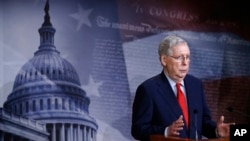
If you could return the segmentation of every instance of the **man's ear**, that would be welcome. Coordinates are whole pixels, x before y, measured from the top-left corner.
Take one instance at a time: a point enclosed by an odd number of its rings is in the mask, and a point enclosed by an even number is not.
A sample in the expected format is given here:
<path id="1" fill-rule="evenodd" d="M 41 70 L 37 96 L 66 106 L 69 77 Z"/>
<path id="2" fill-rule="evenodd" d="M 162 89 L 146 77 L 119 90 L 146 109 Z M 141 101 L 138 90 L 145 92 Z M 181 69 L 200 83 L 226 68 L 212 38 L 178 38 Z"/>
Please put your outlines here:
<path id="1" fill-rule="evenodd" d="M 165 55 L 161 55 L 160 57 L 160 61 L 162 65 L 162 66 L 166 66 L 167 62 L 167 56 Z"/>

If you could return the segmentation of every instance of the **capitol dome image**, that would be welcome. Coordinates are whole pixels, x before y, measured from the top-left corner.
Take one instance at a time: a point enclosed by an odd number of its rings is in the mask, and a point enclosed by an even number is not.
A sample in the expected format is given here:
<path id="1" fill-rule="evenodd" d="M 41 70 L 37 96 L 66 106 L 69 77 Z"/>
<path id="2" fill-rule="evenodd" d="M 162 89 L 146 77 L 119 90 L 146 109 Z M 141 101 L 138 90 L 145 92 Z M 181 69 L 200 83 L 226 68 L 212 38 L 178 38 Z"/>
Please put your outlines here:
<path id="1" fill-rule="evenodd" d="M 90 100 L 83 88 L 82 90 L 78 74 L 70 62 L 60 56 L 60 52 L 56 48 L 54 44 L 54 37 L 56 30 L 51 24 L 49 12 L 49 1 L 47 0 L 45 5 L 44 12 L 45 10 L 44 22 L 39 30 L 40 40 L 40 45 L 32 58 L 22 66 L 15 78 L 13 88 L 6 101 L 1 109 L 0 116 L 1 120 L 0 124 L 3 129 L 0 128 L 0 141 L 17 140 L 21 139 L 25 141 L 31 140 L 38 141 L 95 141 L 98 127 L 95 119 L 90 116 L 89 110 Z"/>

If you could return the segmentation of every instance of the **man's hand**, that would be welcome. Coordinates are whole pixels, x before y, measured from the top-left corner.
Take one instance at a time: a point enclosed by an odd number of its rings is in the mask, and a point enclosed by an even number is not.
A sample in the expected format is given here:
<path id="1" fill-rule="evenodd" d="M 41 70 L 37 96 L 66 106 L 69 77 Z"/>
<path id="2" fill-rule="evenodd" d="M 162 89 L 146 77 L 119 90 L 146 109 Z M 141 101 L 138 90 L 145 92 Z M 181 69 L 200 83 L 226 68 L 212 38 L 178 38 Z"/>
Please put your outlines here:
<path id="1" fill-rule="evenodd" d="M 217 129 L 216 130 L 219 137 L 229 137 L 230 135 L 230 125 L 235 125 L 235 123 L 224 123 L 224 116 L 221 116 L 218 122 L 217 123 Z"/>
<path id="2" fill-rule="evenodd" d="M 179 131 L 183 130 L 184 123 L 182 114 L 181 116 L 168 127 L 168 136 L 178 136 L 179 135 Z"/>

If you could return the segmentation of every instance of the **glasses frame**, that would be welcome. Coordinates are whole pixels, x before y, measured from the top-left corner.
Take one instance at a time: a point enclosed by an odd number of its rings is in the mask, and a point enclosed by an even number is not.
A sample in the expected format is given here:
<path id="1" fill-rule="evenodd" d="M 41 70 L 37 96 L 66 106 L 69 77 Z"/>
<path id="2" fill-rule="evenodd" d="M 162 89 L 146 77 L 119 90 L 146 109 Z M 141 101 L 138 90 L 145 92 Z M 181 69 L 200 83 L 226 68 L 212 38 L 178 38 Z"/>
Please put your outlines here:
<path id="1" fill-rule="evenodd" d="M 188 61 L 189 63 L 190 59 L 190 55 L 184 56 L 185 55 L 175 56 L 167 55 L 170 57 L 174 59 L 178 62 Z"/>

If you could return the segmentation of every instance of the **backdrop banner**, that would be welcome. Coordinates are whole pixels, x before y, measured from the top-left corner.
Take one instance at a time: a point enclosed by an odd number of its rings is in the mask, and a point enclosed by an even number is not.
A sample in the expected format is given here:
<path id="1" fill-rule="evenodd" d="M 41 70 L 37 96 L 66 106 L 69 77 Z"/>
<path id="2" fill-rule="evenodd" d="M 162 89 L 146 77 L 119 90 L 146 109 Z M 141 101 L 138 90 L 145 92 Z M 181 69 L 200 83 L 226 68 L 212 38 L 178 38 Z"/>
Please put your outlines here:
<path id="1" fill-rule="evenodd" d="M 207 100 L 213 119 L 217 120 L 223 114 L 226 121 L 233 121 L 237 123 L 249 124 L 250 107 L 249 103 L 250 99 L 250 54 L 249 16 L 243 3 L 234 5 L 225 0 L 204 2 L 193 0 L 189 2 L 182 0 L 160 0 L 154 1 L 142 0 L 23 0 L 0 0 L 0 105 L 1 109 L 0 120 L 0 139 L 4 140 L 21 138 L 33 140 L 48 141 L 76 141 L 80 140 L 89 141 L 93 140 L 102 141 L 129 141 L 134 140 L 130 133 L 131 126 L 132 104 L 137 86 L 148 78 L 158 74 L 162 71 L 158 55 L 158 44 L 166 36 L 171 34 L 178 35 L 188 41 L 191 51 L 190 69 L 189 73 L 203 80 Z M 231 10 L 233 6 L 243 6 L 239 11 Z"/>

